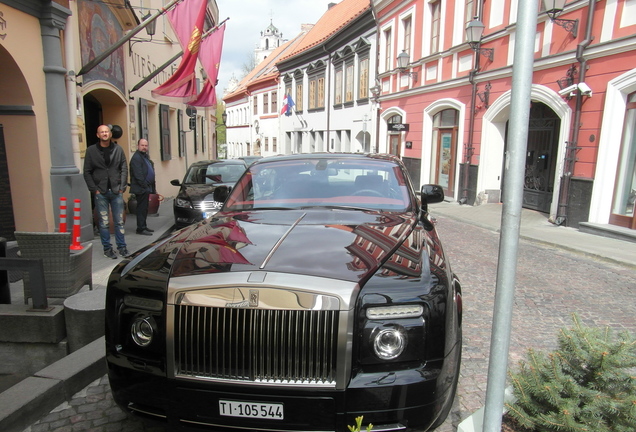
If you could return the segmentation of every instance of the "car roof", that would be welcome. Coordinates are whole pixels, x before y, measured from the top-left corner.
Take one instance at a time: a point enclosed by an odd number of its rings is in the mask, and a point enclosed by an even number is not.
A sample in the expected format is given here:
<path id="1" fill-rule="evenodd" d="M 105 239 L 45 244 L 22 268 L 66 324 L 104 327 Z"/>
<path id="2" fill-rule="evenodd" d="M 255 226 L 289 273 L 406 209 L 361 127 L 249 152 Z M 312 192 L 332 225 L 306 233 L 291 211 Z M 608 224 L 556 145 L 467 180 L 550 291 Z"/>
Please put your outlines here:
<path id="1" fill-rule="evenodd" d="M 261 164 L 275 161 L 296 160 L 309 160 L 332 159 L 362 160 L 368 159 L 381 160 L 385 160 L 389 162 L 401 164 L 401 160 L 397 156 L 390 154 L 355 153 L 345 153 L 324 152 L 320 153 L 302 153 L 290 155 L 286 155 L 270 156 L 266 158 L 259 159 L 255 164 Z"/>
<path id="2" fill-rule="evenodd" d="M 233 159 L 222 159 L 218 160 L 207 160 L 194 162 L 190 165 L 195 167 L 206 166 L 213 164 L 217 164 L 218 163 L 226 165 L 237 165 L 246 166 L 246 165 L 245 161 L 241 160 Z"/>

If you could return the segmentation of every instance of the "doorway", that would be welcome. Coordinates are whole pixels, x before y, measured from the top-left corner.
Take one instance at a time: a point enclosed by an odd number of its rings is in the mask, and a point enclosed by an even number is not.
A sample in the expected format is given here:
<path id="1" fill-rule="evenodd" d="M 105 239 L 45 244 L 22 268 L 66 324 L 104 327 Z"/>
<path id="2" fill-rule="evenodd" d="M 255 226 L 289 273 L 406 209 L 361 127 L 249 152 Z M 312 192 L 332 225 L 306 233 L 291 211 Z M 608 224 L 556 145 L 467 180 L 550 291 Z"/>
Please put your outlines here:
<path id="1" fill-rule="evenodd" d="M 531 106 L 528 133 L 524 177 L 523 199 L 522 207 L 538 211 L 549 214 L 554 190 L 558 149 L 558 140 L 560 124 L 560 119 L 552 109 L 543 103 L 533 101 Z M 508 124 L 506 130 L 506 151 L 507 147 Z M 505 187 L 502 181 L 502 192 Z"/>

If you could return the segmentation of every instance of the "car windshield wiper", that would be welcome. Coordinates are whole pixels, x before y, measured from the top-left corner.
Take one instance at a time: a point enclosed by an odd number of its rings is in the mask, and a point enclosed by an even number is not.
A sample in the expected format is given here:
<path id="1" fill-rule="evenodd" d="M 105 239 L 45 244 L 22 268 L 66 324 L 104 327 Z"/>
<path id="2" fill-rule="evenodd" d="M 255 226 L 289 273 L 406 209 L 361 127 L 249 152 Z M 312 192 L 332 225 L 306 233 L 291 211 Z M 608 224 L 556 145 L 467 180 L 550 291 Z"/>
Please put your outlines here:
<path id="1" fill-rule="evenodd" d="M 363 211 L 367 211 L 371 210 L 375 211 L 378 209 L 366 207 L 349 206 L 343 205 L 314 205 L 312 206 L 304 206 L 299 209 L 323 209 L 332 210 Z"/>
<path id="2" fill-rule="evenodd" d="M 300 208 L 296 207 L 292 207 L 276 206 L 265 206 L 261 207 L 254 207 L 249 210 L 297 210 Z"/>

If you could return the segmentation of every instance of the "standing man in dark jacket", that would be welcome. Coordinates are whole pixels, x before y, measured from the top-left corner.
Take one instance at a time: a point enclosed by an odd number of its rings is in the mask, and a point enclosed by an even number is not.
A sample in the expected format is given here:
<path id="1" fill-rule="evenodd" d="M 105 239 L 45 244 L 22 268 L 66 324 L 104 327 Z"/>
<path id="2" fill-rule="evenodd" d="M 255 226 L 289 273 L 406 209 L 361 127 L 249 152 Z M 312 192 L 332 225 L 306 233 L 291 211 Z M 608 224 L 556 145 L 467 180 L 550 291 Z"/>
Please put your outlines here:
<path id="1" fill-rule="evenodd" d="M 142 138 L 138 142 L 138 148 L 131 158 L 130 163 L 131 191 L 135 196 L 137 203 L 136 216 L 137 224 L 136 233 L 142 235 L 151 235 L 155 231 L 147 227 L 147 218 L 149 203 L 149 195 L 155 192 L 155 173 L 153 164 L 148 155 L 149 144 L 146 139 Z"/>
<path id="2" fill-rule="evenodd" d="M 118 250 L 121 256 L 129 256 L 125 240 L 124 215 L 124 203 L 123 194 L 126 189 L 128 178 L 128 167 L 126 157 L 122 148 L 116 143 L 111 141 L 112 133 L 110 127 L 106 125 L 100 125 L 97 130 L 98 143 L 87 148 L 85 157 L 83 174 L 89 190 L 94 196 L 95 206 L 97 210 L 100 236 L 105 256 L 116 260 L 117 257 L 113 250 L 110 238 L 109 221 L 109 207 L 115 226 L 115 239 Z"/>

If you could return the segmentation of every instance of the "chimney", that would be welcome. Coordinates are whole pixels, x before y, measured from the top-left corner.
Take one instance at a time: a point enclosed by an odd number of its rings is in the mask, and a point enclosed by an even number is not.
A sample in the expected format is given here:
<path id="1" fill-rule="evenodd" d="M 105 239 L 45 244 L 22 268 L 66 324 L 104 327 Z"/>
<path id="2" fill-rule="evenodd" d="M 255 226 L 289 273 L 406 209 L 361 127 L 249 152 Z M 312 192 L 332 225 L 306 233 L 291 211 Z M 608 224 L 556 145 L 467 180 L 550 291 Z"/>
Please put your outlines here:
<path id="1" fill-rule="evenodd" d="M 328 10 L 332 8 L 332 7 L 337 5 L 337 3 L 333 2 L 332 2 L 328 4 Z"/>

